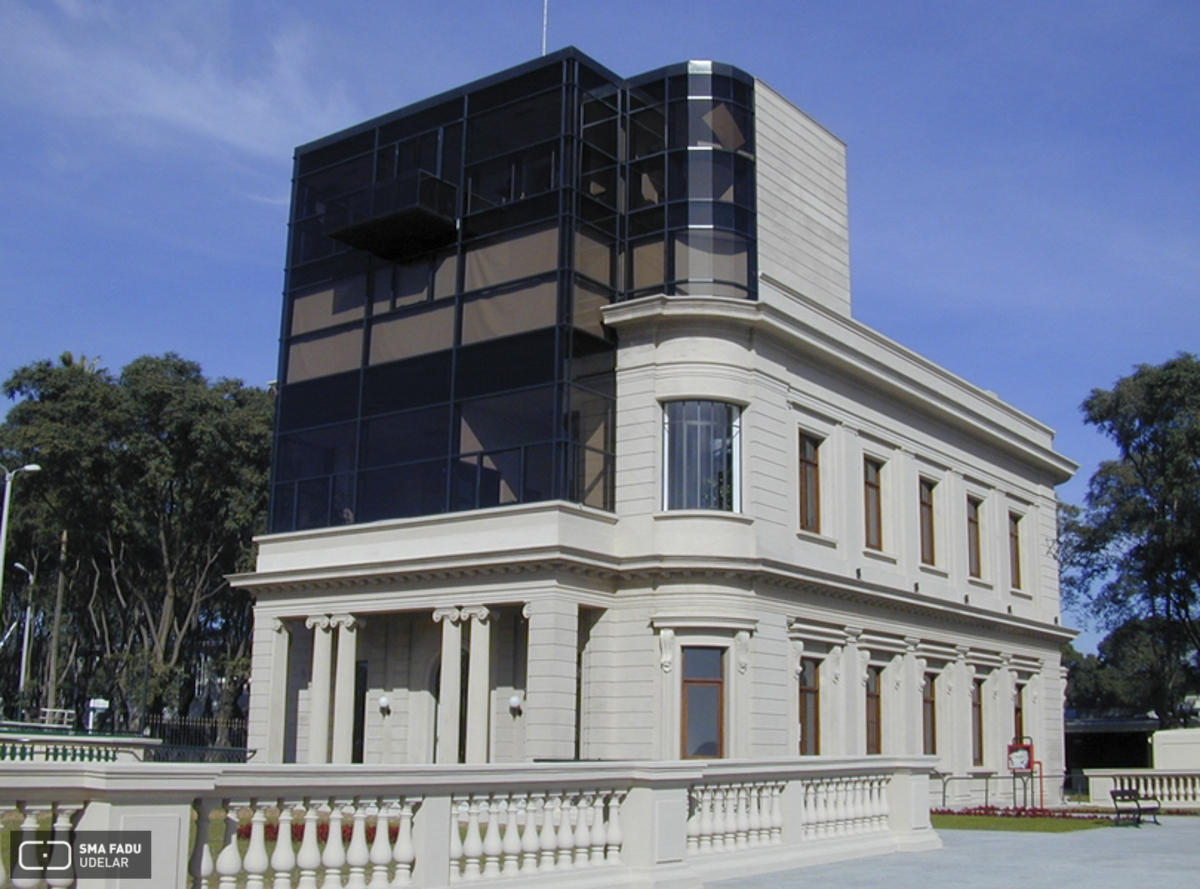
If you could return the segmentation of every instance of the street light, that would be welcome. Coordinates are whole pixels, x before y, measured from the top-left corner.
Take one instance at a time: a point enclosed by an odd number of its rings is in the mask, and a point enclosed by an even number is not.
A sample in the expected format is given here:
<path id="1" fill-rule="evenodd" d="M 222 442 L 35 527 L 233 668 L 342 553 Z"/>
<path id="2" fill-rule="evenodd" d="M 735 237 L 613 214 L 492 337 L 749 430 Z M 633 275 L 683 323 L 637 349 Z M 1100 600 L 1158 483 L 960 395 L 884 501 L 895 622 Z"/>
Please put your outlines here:
<path id="1" fill-rule="evenodd" d="M 0 466 L 4 474 L 4 490 L 2 508 L 0 508 L 0 622 L 3 614 L 2 605 L 3 581 L 10 501 L 12 488 L 15 477 L 19 472 L 36 472 L 41 470 L 40 464 L 30 463 L 10 471 L 6 467 Z"/>
<path id="2" fill-rule="evenodd" d="M 25 616 L 18 690 L 19 695 L 23 701 L 28 672 L 30 651 L 33 595 L 35 580 L 33 572 L 19 562 L 15 562 L 14 567 L 24 573 L 28 579 L 28 599 Z"/>

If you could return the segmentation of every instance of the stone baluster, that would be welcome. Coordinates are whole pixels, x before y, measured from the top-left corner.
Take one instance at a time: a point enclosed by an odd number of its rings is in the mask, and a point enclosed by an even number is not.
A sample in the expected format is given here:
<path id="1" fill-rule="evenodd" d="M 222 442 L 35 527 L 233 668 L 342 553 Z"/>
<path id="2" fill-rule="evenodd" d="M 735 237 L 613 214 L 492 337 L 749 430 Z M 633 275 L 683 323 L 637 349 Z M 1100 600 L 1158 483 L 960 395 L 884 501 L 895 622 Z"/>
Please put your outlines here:
<path id="1" fill-rule="evenodd" d="M 462 828 L 462 810 L 464 805 L 463 801 L 454 801 L 452 805 L 450 831 L 450 882 L 457 882 L 462 876 L 464 864 L 463 860 L 464 852 Z"/>
<path id="2" fill-rule="evenodd" d="M 520 858 L 522 850 L 522 839 L 518 826 L 518 800 L 524 801 L 523 795 L 510 795 L 506 800 L 504 805 L 505 817 L 505 827 L 502 845 L 503 863 L 502 874 L 507 875 L 516 875 L 520 869 Z"/>
<path id="3" fill-rule="evenodd" d="M 784 823 L 782 797 L 785 787 L 782 783 L 776 783 L 771 785 L 769 789 L 770 797 L 770 808 L 769 833 L 770 843 L 774 845 L 783 844 L 782 835 Z"/>
<path id="4" fill-rule="evenodd" d="M 400 803 L 399 827 L 392 857 L 396 865 L 395 873 L 392 882 L 392 887 L 409 886 L 412 882 L 412 876 L 415 860 L 415 847 L 413 841 L 413 827 L 414 805 L 403 799 Z M 452 879 L 456 872 L 457 862 L 452 856 L 450 864 L 450 872 Z M 453 833 L 457 835 L 457 816 L 451 818 L 454 829 Z"/>
<path id="5" fill-rule="evenodd" d="M 36 833 L 39 829 L 37 812 L 18 803 L 18 808 L 24 816 L 20 829 L 22 833 L 31 834 Z M 36 889 L 41 883 L 40 877 L 14 877 L 11 884 L 18 889 Z"/>
<path id="6" fill-rule="evenodd" d="M 890 806 L 887 789 L 890 782 L 889 777 L 885 776 L 880 778 L 880 830 L 887 830 L 890 818 Z"/>
<path id="7" fill-rule="evenodd" d="M 603 863 L 605 859 L 605 848 L 607 837 L 604 802 L 608 791 L 599 791 L 594 798 L 591 837 L 591 850 L 590 859 L 593 864 Z"/>
<path id="8" fill-rule="evenodd" d="M 701 787 L 693 786 L 689 791 L 689 805 L 690 809 L 686 827 L 687 847 L 689 854 L 698 854 L 700 850 L 701 791 Z"/>
<path id="9" fill-rule="evenodd" d="M 262 889 L 265 885 L 265 874 L 269 868 L 270 862 L 266 847 L 265 831 L 266 819 L 265 807 L 259 804 L 259 800 L 254 799 L 250 801 L 251 815 L 250 823 L 251 833 L 242 865 L 244 872 L 247 876 L 245 883 L 246 889 Z"/>
<path id="10" fill-rule="evenodd" d="M 573 797 L 570 792 L 564 791 L 560 795 L 560 806 L 561 816 L 558 827 L 557 844 L 558 848 L 557 861 L 559 867 L 570 868 L 573 862 L 574 842 L 572 819 L 573 803 Z"/>
<path id="11" fill-rule="evenodd" d="M 522 802 L 524 822 L 521 838 L 521 872 L 526 874 L 536 872 L 538 868 L 538 855 L 540 848 L 538 829 L 536 818 L 536 800 L 540 799 L 542 795 L 532 794 Z"/>
<path id="12" fill-rule="evenodd" d="M 500 829 L 500 802 L 497 797 L 493 796 L 483 801 L 482 806 L 487 815 L 487 826 L 482 845 L 483 863 L 483 877 L 489 877 L 499 876 L 501 872 L 500 863 L 503 850 Z"/>
<path id="13" fill-rule="evenodd" d="M 748 847 L 750 825 L 749 810 L 750 800 L 749 795 L 750 787 L 745 784 L 740 784 L 733 789 L 735 809 L 736 813 L 735 820 L 735 848 L 743 849 Z"/>
<path id="14" fill-rule="evenodd" d="M 56 804 L 54 814 L 54 820 L 52 828 L 52 834 L 56 839 L 68 837 L 72 829 L 71 819 L 75 809 Z M 48 887 L 70 887 L 75 881 L 69 868 L 58 875 L 47 876 L 46 883 Z M 0 887 L 4 882 L 0 880 Z"/>
<path id="15" fill-rule="evenodd" d="M 385 889 L 389 886 L 388 871 L 392 858 L 392 851 L 390 839 L 390 824 L 391 806 L 380 799 L 374 807 L 376 823 L 374 836 L 370 846 L 368 857 L 371 866 L 370 879 L 367 885 L 370 889 Z"/>
<path id="16" fill-rule="evenodd" d="M 238 878 L 242 873 L 242 861 L 237 834 L 239 826 L 237 806 L 229 800 L 224 800 L 225 821 L 223 847 L 217 857 L 215 870 L 219 876 L 218 889 L 236 889 Z"/>
<path id="17" fill-rule="evenodd" d="M 835 810 L 836 815 L 835 830 L 835 835 L 847 835 L 850 831 L 851 817 L 849 787 L 849 779 L 841 778 L 834 782 L 836 795 Z"/>
<path id="18" fill-rule="evenodd" d="M 294 817 L 293 805 L 282 799 L 277 802 L 279 811 L 277 839 L 270 860 L 270 868 L 274 872 L 273 889 L 292 889 L 292 873 L 296 866 L 297 860 L 292 838 L 292 828 Z"/>
<path id="19" fill-rule="evenodd" d="M 575 833 L 575 853 L 574 862 L 576 866 L 587 866 L 590 862 L 590 856 L 592 843 L 590 826 L 588 822 L 592 809 L 592 794 L 584 792 L 576 805 L 577 823 Z"/>
<path id="20" fill-rule="evenodd" d="M 481 861 L 483 849 L 479 820 L 480 812 L 480 803 L 477 797 L 472 797 L 468 804 L 466 833 L 463 840 L 463 880 L 473 880 L 478 879 L 482 876 Z"/>
<path id="21" fill-rule="evenodd" d="M 328 837 L 321 858 L 325 871 L 322 887 L 341 887 L 342 872 L 346 864 L 346 853 L 342 830 L 344 816 L 342 804 L 335 799 L 330 801 L 330 810 L 328 824 Z"/>
<path id="22" fill-rule="evenodd" d="M 547 792 L 542 808 L 542 823 L 539 838 L 540 855 L 539 864 L 540 870 L 547 871 L 555 869 L 555 851 L 557 847 L 554 814 L 558 813 L 561 802 L 557 798 L 552 801 L 552 794 Z"/>
<path id="23" fill-rule="evenodd" d="M 714 793 L 711 785 L 698 785 L 700 811 L 699 828 L 699 846 L 701 854 L 711 852 L 713 848 L 714 820 Z"/>
<path id="24" fill-rule="evenodd" d="M 621 851 L 623 840 L 620 813 L 620 808 L 627 791 L 614 791 L 609 798 L 608 805 L 606 860 L 611 863 L 619 864 L 621 860 Z"/>
<path id="25" fill-rule="evenodd" d="M 213 874 L 215 866 L 209 842 L 210 819 L 216 804 L 213 799 L 205 798 L 197 801 L 194 807 L 196 814 L 196 835 L 189 861 L 189 873 L 193 889 L 204 889 L 208 884 L 208 878 Z M 4 886 L 4 881 L 0 878 L 0 886 Z"/>
<path id="26" fill-rule="evenodd" d="M 305 799 L 304 829 L 301 844 L 296 857 L 296 865 L 300 871 L 297 889 L 319 889 L 316 877 L 317 871 L 321 864 L 321 852 L 318 839 L 320 804 L 310 799 Z"/>
<path id="27" fill-rule="evenodd" d="M 847 826 L 847 833 L 856 834 L 861 831 L 863 811 L 861 793 L 863 782 L 861 777 L 846 778 L 847 800 L 847 810 L 846 814 Z"/>
<path id="28" fill-rule="evenodd" d="M 747 837 L 748 843 L 752 848 L 764 844 L 763 815 L 762 803 L 765 786 L 760 784 L 748 785 L 748 799 L 749 803 L 748 820 L 748 832 Z"/>
<path id="29" fill-rule="evenodd" d="M 366 837 L 367 808 L 357 797 L 353 802 L 353 822 L 351 840 L 346 853 L 346 860 L 349 870 L 348 878 L 344 885 L 346 889 L 367 889 L 366 876 L 366 869 L 370 861 L 370 851 Z"/>
<path id="30" fill-rule="evenodd" d="M 722 851 L 725 847 L 726 817 L 726 803 L 725 788 L 718 785 L 712 787 L 713 808 L 712 846 L 714 851 Z"/>

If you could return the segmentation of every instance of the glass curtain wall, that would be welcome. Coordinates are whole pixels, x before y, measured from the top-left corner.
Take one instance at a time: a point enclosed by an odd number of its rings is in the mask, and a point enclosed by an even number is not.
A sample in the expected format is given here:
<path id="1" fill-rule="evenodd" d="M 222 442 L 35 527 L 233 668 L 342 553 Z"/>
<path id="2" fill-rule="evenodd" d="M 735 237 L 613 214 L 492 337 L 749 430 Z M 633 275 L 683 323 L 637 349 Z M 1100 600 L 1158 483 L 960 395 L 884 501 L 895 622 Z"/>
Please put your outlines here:
<path id="1" fill-rule="evenodd" d="M 271 529 L 277 532 L 552 499 L 612 509 L 615 342 L 601 322 L 600 307 L 653 292 L 754 296 L 752 79 L 719 65 L 701 76 L 683 64 L 628 83 L 569 49 L 310 144 L 296 152 L 281 348 Z"/>

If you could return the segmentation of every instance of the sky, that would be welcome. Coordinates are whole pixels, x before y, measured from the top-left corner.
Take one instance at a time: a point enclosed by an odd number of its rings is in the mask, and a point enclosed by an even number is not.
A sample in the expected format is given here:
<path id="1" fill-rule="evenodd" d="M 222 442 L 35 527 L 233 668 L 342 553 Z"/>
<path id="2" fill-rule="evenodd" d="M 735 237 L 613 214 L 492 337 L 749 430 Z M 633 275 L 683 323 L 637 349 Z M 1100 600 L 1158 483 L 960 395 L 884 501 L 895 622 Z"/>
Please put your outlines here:
<path id="1" fill-rule="evenodd" d="M 1134 368 L 1200 349 L 1200 4 L 1190 0 L 726 0 L 550 0 L 545 38 L 550 51 L 572 44 L 618 74 L 630 76 L 687 59 L 711 59 L 740 67 L 770 84 L 848 145 L 853 311 L 855 318 L 1055 428 L 1057 448 L 1082 468 L 1058 493 L 1065 502 L 1081 503 L 1096 465 L 1115 454 L 1109 441 L 1083 423 L 1079 406 L 1093 388 L 1107 388 Z M 275 377 L 293 147 L 540 55 L 544 0 L 0 0 L 0 374 L 70 351 L 116 371 L 137 356 L 174 351 L 201 364 L 206 374 L 264 385 Z"/>

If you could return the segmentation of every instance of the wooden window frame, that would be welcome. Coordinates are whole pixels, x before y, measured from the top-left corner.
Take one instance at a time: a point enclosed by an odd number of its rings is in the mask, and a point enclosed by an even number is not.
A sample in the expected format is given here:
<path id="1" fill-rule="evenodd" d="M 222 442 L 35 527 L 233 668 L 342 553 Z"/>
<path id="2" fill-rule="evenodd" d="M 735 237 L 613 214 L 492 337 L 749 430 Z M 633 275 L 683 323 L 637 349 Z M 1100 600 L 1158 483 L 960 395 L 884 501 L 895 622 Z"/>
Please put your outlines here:
<path id="1" fill-rule="evenodd" d="M 801 430 L 799 434 L 799 525 L 801 530 L 813 533 L 820 533 L 821 527 L 820 502 L 820 476 L 819 453 L 822 443 L 821 439 Z"/>
<path id="2" fill-rule="evenodd" d="M 937 487 L 937 481 L 921 476 L 918 480 L 919 504 L 920 553 L 921 563 L 927 565 L 936 565 L 936 560 L 935 492 Z"/>
<path id="3" fill-rule="evenodd" d="M 865 702 L 866 708 L 865 729 L 866 755 L 880 755 L 882 751 L 882 668 L 868 663 L 866 670 Z"/>
<path id="4" fill-rule="evenodd" d="M 1008 516 L 1008 525 L 1010 568 L 1010 588 L 1017 590 L 1022 590 L 1021 561 L 1021 530 L 1022 516 L 1018 513 L 1009 511 Z"/>
<path id="5" fill-rule="evenodd" d="M 802 658 L 799 680 L 799 716 L 800 732 L 799 755 L 805 756 L 820 755 L 820 660 L 816 658 Z M 805 665 L 811 665 L 812 670 L 811 674 L 812 684 L 806 686 Z M 812 716 L 811 726 L 806 718 L 808 711 L 807 702 L 811 702 Z"/>
<path id="6" fill-rule="evenodd" d="M 980 511 L 983 504 L 983 500 L 969 495 L 966 502 L 968 565 L 968 573 L 971 578 L 982 579 L 982 542 L 980 518 Z"/>
<path id="7" fill-rule="evenodd" d="M 922 691 L 922 715 L 923 751 L 925 755 L 937 755 L 936 686 L 937 675 L 933 673 L 925 673 Z"/>
<path id="8" fill-rule="evenodd" d="M 981 678 L 976 678 L 972 680 L 971 693 L 972 733 L 972 765 L 981 768 L 984 764 L 985 727 L 983 704 L 983 687 L 985 680 Z"/>
<path id="9" fill-rule="evenodd" d="M 680 646 L 681 703 L 680 746 L 681 759 L 717 759 L 725 757 L 725 690 L 726 648 L 710 645 Z M 688 711 L 689 687 L 715 687 L 717 691 L 717 753 L 713 755 L 690 755 L 687 750 L 689 717 Z M 721 674 L 719 678 L 688 678 L 687 673 L 687 652 L 694 649 L 710 649 L 720 652 Z"/>
<path id="10" fill-rule="evenodd" d="M 877 551 L 883 551 L 883 508 L 882 487 L 883 461 L 867 455 L 864 459 L 864 522 L 865 548 Z"/>

